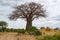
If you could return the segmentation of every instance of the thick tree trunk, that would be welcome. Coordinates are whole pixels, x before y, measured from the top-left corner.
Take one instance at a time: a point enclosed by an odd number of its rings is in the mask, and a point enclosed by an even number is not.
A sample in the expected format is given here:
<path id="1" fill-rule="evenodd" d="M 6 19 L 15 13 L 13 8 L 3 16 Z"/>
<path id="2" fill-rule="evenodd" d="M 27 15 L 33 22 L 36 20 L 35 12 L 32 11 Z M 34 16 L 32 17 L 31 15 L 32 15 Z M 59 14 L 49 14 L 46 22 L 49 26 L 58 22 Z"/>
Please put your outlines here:
<path id="1" fill-rule="evenodd" d="M 26 29 L 27 30 L 29 30 L 30 27 L 32 27 L 32 20 L 30 19 L 31 20 L 27 20 Z"/>

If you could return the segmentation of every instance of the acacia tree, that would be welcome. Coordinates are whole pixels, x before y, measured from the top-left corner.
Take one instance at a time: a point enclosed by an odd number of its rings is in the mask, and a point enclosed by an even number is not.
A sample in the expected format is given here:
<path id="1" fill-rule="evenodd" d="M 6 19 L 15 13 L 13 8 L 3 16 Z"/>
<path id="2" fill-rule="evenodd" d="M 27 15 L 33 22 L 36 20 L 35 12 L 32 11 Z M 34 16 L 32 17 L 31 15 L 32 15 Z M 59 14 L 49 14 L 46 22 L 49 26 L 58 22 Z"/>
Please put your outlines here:
<path id="1" fill-rule="evenodd" d="M 16 7 L 15 8 L 15 9 L 12 13 L 14 14 L 11 14 L 9 18 L 13 20 L 15 20 L 19 18 L 21 18 L 25 19 L 27 23 L 26 26 L 26 30 L 29 30 L 30 27 L 32 27 L 32 22 L 35 18 L 42 17 L 46 17 L 45 12 L 45 10 L 44 10 L 42 5 L 38 3 L 32 2 L 31 3 L 23 4 Z"/>
<path id="2" fill-rule="evenodd" d="M 3 33 L 4 32 L 7 26 L 7 23 L 4 21 L 0 21 L 0 25 L 2 29 Z"/>

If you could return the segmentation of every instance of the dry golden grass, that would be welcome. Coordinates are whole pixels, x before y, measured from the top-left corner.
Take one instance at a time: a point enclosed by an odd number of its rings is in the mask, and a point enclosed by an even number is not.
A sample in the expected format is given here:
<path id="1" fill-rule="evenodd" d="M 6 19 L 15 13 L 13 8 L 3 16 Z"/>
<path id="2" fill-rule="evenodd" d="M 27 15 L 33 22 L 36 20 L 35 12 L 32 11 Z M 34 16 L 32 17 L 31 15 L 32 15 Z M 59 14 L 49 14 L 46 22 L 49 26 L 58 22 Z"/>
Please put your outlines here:
<path id="1" fill-rule="evenodd" d="M 20 34 L 19 37 L 16 32 L 0 32 L 0 40 L 35 40 L 36 38 L 36 37 L 32 35 L 28 35 L 28 33 L 24 34 Z M 52 35 L 60 33 L 60 31 L 56 30 L 50 29 L 50 31 L 48 31 L 45 29 L 40 29 L 40 30 L 42 33 L 42 35 L 48 35 L 46 34 L 51 35 Z"/>
<path id="2" fill-rule="evenodd" d="M 49 31 L 45 29 L 40 29 L 40 30 L 42 33 L 42 35 L 49 35 L 60 34 L 60 31 L 58 30 L 50 29 Z"/>
<path id="3" fill-rule="evenodd" d="M 22 34 L 18 36 L 17 33 L 11 32 L 7 33 L 7 32 L 2 33 L 4 32 L 0 33 L 0 40 L 35 40 L 35 37 L 32 35 L 28 35 Z"/>
<path id="4" fill-rule="evenodd" d="M 12 33 L 2 32 L 1 34 L 0 32 L 1 36 L 0 34 L 0 40 L 15 40 L 16 34 L 17 33 Z"/>

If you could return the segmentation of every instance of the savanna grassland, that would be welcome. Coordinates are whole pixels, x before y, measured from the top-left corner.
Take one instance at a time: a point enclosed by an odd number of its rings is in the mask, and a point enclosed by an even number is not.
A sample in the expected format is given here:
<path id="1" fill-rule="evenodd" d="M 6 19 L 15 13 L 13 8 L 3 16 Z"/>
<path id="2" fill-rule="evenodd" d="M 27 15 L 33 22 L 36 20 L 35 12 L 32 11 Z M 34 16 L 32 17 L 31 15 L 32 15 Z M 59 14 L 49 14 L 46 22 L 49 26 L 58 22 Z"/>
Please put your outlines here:
<path id="1" fill-rule="evenodd" d="M 38 31 L 41 31 L 42 35 L 38 36 L 30 35 L 26 32 L 23 34 L 19 34 L 19 36 L 17 32 L 0 32 L 0 40 L 60 40 L 60 31 L 59 30 L 49 29 L 41 29 Z"/>

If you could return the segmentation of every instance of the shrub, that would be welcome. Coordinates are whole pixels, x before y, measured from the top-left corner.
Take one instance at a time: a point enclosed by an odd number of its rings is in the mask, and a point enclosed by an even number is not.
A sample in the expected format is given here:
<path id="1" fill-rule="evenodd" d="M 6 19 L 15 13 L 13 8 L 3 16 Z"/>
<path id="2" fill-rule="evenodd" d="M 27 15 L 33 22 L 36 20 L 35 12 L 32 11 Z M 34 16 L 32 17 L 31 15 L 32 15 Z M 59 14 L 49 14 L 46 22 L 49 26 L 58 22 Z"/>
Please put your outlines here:
<path id="1" fill-rule="evenodd" d="M 36 36 L 41 35 L 41 33 L 37 28 L 33 26 L 33 27 L 30 28 L 28 32 L 30 35 L 38 35 Z"/>
<path id="2" fill-rule="evenodd" d="M 41 27 L 40 29 L 45 29 L 45 27 Z"/>
<path id="3" fill-rule="evenodd" d="M 37 35 L 37 36 L 41 35 L 41 32 L 37 30 L 36 32 L 35 30 L 35 35 Z"/>
<path id="4" fill-rule="evenodd" d="M 2 28 L 0 28 L 0 32 L 2 32 Z"/>
<path id="5" fill-rule="evenodd" d="M 6 31 L 7 32 L 17 32 L 17 29 L 10 28 L 12 29 L 7 28 Z"/>
<path id="6" fill-rule="evenodd" d="M 10 32 L 8 28 L 7 27 L 6 32 Z"/>
<path id="7" fill-rule="evenodd" d="M 25 31 L 24 29 L 18 29 L 17 32 L 20 33 L 18 34 L 23 33 L 24 35 Z"/>
<path id="8" fill-rule="evenodd" d="M 59 28 L 55 28 L 54 30 L 60 30 Z"/>
<path id="9" fill-rule="evenodd" d="M 29 30 L 29 31 L 33 31 L 38 30 L 36 27 L 32 26 Z"/>

